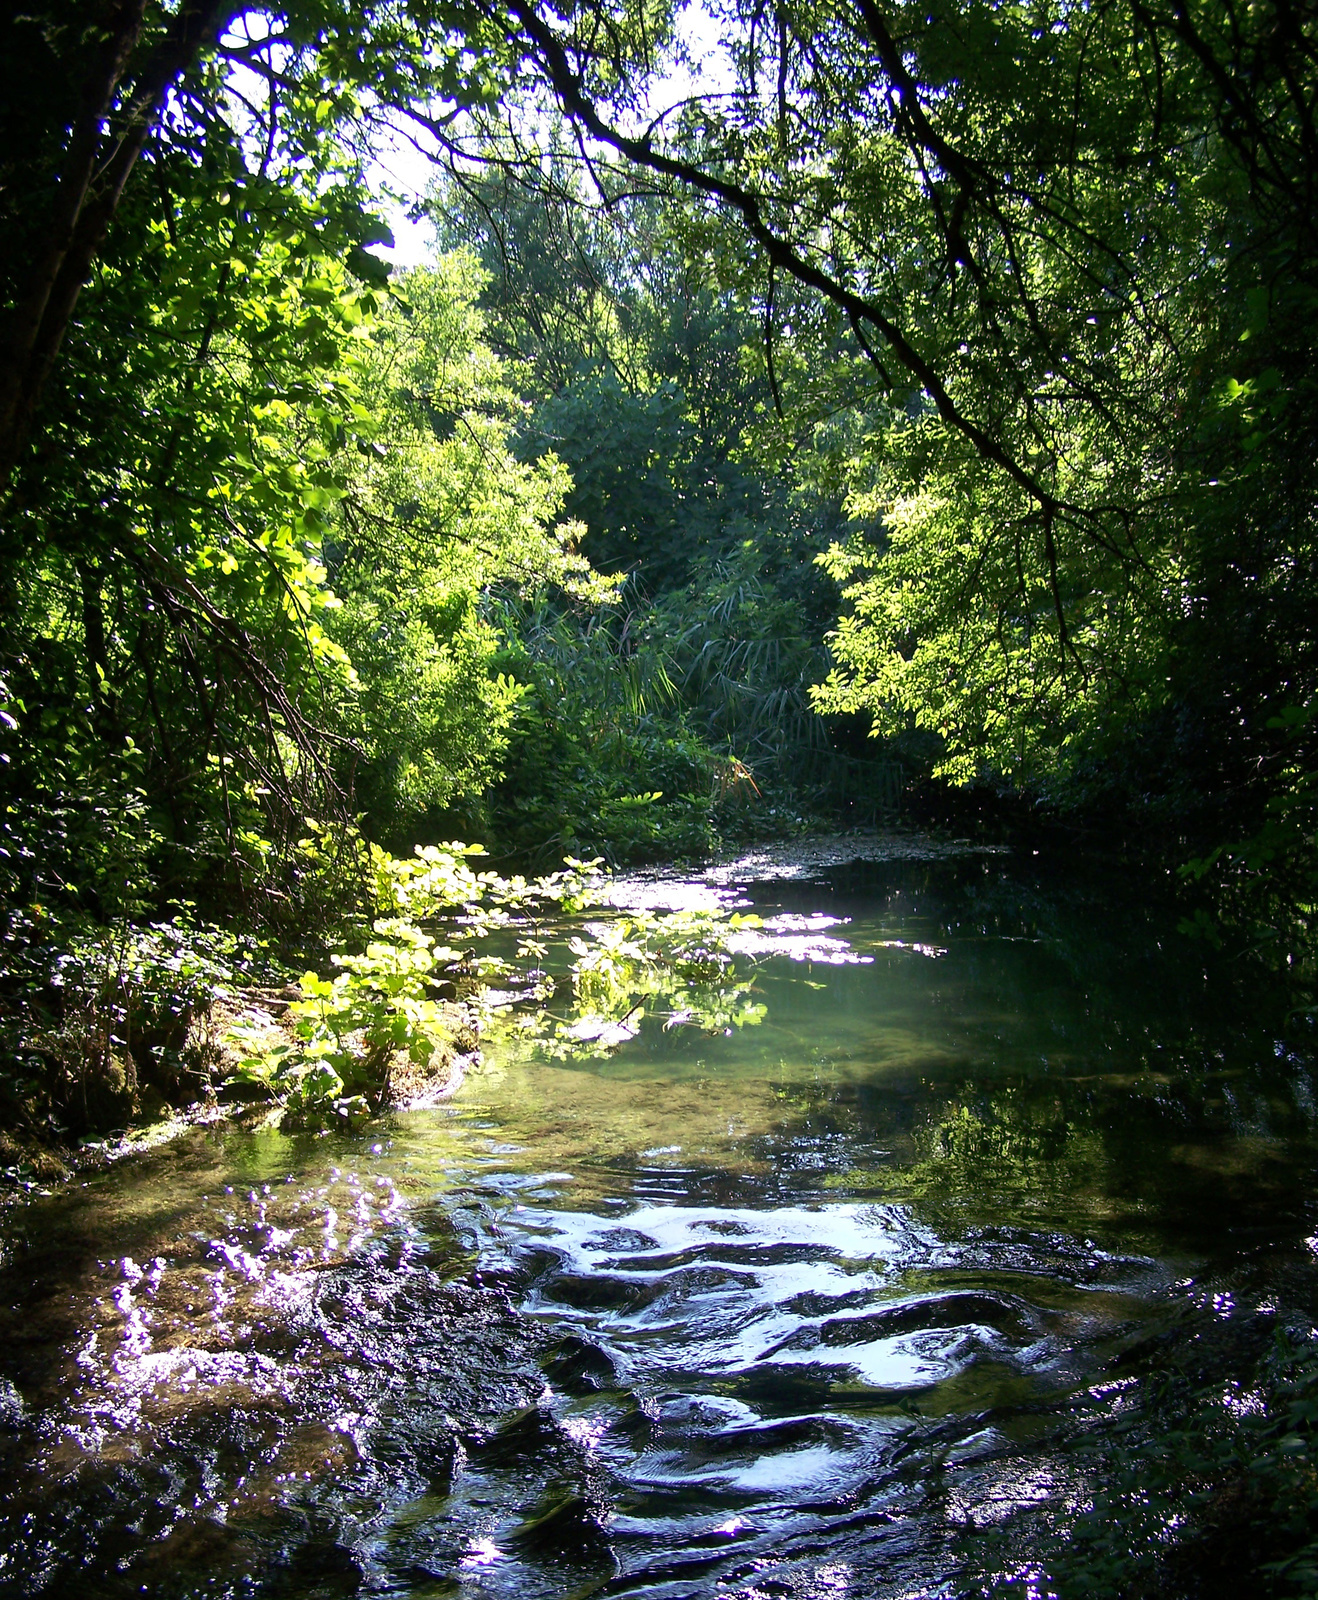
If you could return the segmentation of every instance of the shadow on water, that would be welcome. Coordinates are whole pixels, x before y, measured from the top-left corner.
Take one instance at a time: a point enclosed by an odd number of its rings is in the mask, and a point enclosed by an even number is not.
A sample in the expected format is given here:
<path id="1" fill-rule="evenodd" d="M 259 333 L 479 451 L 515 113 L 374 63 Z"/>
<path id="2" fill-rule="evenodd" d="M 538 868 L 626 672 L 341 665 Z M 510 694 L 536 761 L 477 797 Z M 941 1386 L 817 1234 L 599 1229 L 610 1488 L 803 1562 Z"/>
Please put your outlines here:
<path id="1" fill-rule="evenodd" d="M 7 1211 L 0 1282 L 0 1464 L 11 1487 L 0 1537 L 0 1586 L 15 1594 L 348 1596 L 865 1596 L 951 1593 L 963 1530 L 1080 1492 L 1062 1442 L 1081 1425 L 1076 1399 L 1202 1334 L 1225 1368 L 1261 1320 L 1312 1315 L 1315 1151 L 1311 1052 L 1286 1034 L 1287 997 L 1181 939 L 1145 884 L 1086 883 L 993 853 L 921 859 L 756 864 L 702 880 L 638 879 L 627 890 L 654 902 L 715 890 L 751 902 L 767 923 L 756 980 L 766 1020 L 725 1038 L 651 1024 L 607 1060 L 559 1062 L 507 1043 L 448 1108 L 399 1116 L 355 1139 L 201 1132 L 166 1155 Z"/>

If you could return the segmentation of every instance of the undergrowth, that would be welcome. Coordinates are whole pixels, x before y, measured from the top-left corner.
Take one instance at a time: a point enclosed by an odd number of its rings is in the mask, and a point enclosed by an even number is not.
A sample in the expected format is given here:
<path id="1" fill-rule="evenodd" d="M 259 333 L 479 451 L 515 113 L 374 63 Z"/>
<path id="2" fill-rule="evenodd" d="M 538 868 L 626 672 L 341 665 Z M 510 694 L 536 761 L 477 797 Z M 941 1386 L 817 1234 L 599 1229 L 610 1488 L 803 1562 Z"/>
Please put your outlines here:
<path id="1" fill-rule="evenodd" d="M 1098 1414 L 1065 1454 L 1079 1481 L 1091 1486 L 1076 1506 L 1023 1509 L 1002 1525 L 969 1533 L 963 1543 L 967 1570 L 974 1575 L 961 1600 L 1215 1600 L 1244 1595 L 1290 1600 L 1318 1595 L 1318 1333 L 1281 1330 L 1240 1376 L 1195 1377 L 1174 1370 L 1090 1399 Z"/>
<path id="2" fill-rule="evenodd" d="M 354 1124 L 397 1102 L 444 1090 L 459 1056 L 471 1057 L 480 1031 L 497 1026 L 557 1056 L 606 1054 L 636 1033 L 647 1010 L 676 1025 L 721 1032 L 761 1020 L 751 972 L 735 964 L 730 942 L 756 920 L 721 912 L 621 915 L 608 905 L 608 879 L 599 862 L 569 858 L 561 870 L 533 879 L 480 869 L 481 846 L 457 843 L 420 847 L 406 859 L 358 842 L 359 915 L 333 930 L 300 973 L 266 944 L 178 921 L 141 926 L 126 918 L 111 926 L 72 922 L 32 908 L 7 973 L 12 1002 L 4 1014 L 0 1090 L 7 1102 L 6 1126 L 55 1145 L 218 1097 L 253 1108 L 270 1123 Z M 552 937 L 567 969 L 557 981 L 545 968 Z"/>

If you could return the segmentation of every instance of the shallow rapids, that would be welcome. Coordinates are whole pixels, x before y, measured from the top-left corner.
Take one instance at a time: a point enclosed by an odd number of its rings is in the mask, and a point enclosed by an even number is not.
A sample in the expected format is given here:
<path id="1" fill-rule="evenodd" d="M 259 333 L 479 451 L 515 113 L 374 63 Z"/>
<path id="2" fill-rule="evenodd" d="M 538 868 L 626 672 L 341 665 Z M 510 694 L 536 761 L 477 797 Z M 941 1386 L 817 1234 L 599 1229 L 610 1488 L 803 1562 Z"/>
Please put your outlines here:
<path id="1" fill-rule="evenodd" d="M 606 1060 L 553 1061 L 510 1036 L 446 1107 L 396 1116 L 353 1138 L 202 1130 L 151 1157 L 7 1206 L 0 1221 L 0 1463 L 8 1488 L 0 1539 L 0 1591 L 17 1595 L 544 1597 L 910 1597 L 954 1594 L 968 1542 L 1020 1506 L 1084 1498 L 1064 1443 L 1099 1406 L 1119 1406 L 1160 1342 L 1313 1313 L 1315 1097 L 1309 1048 L 1284 1029 L 1281 999 L 1241 992 L 1160 914 L 1111 883 L 1086 889 L 999 854 L 960 854 L 906 842 L 855 863 L 845 847 L 721 868 L 698 879 L 631 878 L 618 893 L 633 904 L 745 903 L 765 919 L 744 950 L 765 1020 L 725 1036 L 651 1021 Z"/>

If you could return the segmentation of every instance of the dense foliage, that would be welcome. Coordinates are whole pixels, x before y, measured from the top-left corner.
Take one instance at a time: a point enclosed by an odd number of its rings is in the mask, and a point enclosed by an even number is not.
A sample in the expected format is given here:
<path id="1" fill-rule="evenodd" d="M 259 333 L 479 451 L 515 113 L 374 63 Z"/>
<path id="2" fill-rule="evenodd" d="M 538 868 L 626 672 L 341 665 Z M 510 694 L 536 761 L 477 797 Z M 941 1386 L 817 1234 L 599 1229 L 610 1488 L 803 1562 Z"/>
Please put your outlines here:
<path id="1" fill-rule="evenodd" d="M 762 314 L 765 362 L 794 415 L 818 418 L 811 472 L 843 489 L 854 526 L 827 558 L 847 597 L 819 707 L 870 715 L 880 733 L 917 726 L 938 740 L 937 770 L 958 784 L 986 780 L 1043 798 L 1060 811 L 1097 807 L 1158 834 L 1231 892 L 1256 891 L 1253 916 L 1285 940 L 1308 921 L 1312 897 L 1312 390 L 1314 47 L 1311 18 L 1285 6 L 1069 7 L 867 4 L 852 8 L 718 6 L 724 70 L 717 84 L 638 133 L 635 106 L 618 106 L 611 61 L 590 21 L 518 10 L 528 53 L 571 114 L 615 158 L 617 191 L 641 181 L 672 201 L 675 230 Z"/>
<path id="2" fill-rule="evenodd" d="M 468 1044 L 477 1017 L 564 1056 L 604 1054 L 635 1034 L 640 1015 L 726 1032 L 761 1015 L 726 918 L 600 915 L 579 859 L 696 856 L 732 841 L 827 821 L 871 820 L 912 780 L 1023 801 L 1054 819 L 1115 829 L 1199 894 L 1186 928 L 1244 940 L 1310 975 L 1318 898 L 1318 24 L 1290 0 L 35 0 L 0 17 L 0 1155 L 11 1135 L 71 1141 L 220 1088 L 267 1116 L 370 1116 Z M 1142 1593 L 1176 1580 L 1169 1528 L 1272 1528 L 1273 1586 L 1312 1592 L 1313 1361 L 1293 1345 L 1262 1351 L 1247 1394 L 1179 1382 L 1100 1436 L 1118 1470 L 1089 1512 L 1030 1535 L 1021 1592 Z M 378 154 L 411 140 L 432 158 L 432 260 L 392 273 Z M 544 913 L 572 917 L 569 998 L 548 1010 Z"/>
<path id="3" fill-rule="evenodd" d="M 460 832 L 507 858 L 687 856 L 827 814 L 869 818 L 911 776 L 977 786 L 1127 829 L 1214 894 L 1196 924 L 1218 938 L 1221 914 L 1303 961 L 1318 865 L 1313 848 L 1314 43 L 1309 18 L 1285 6 L 1043 6 L 720 6 L 697 18 L 652 5 L 551 6 L 321 0 L 264 8 L 197 0 L 47 1 L 5 18 L 0 472 L 3 476 L 3 883 L 12 993 L 57 1029 L 59 955 L 110 931 L 243 918 L 272 947 L 304 946 L 369 917 L 362 839 L 395 851 Z M 433 263 L 391 275 L 375 151 L 406 136 L 432 155 Z"/>

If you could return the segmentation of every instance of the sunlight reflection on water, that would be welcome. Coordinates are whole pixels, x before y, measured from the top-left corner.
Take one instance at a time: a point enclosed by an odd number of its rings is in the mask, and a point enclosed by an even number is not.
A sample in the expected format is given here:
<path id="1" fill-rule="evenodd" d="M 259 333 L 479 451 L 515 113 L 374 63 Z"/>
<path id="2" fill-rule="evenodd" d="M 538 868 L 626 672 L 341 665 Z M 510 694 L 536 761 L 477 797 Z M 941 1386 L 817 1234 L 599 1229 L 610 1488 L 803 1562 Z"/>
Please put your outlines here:
<path id="1" fill-rule="evenodd" d="M 0 1336 L 0 1462 L 16 1488 L 0 1548 L 0 1579 L 24 1594 L 256 1595 L 289 1591 L 559 1600 L 569 1595 L 930 1596 L 945 1592 L 955 1530 L 1080 1492 L 1050 1443 L 1078 1392 L 1120 1408 L 1132 1383 L 1109 1366 L 1180 1318 L 1220 1330 L 1257 1305 L 1281 1306 L 1287 1278 L 1262 1286 L 1269 1248 L 1312 1266 L 1310 1063 L 1264 1038 L 1233 997 L 1140 943 L 1129 912 L 1017 885 L 997 857 L 910 851 L 831 880 L 828 856 L 778 863 L 763 883 L 737 863 L 703 877 L 651 874 L 615 886 L 615 904 L 673 910 L 734 904 L 764 917 L 740 945 L 767 1011 L 762 1025 L 725 1039 L 646 1019 L 604 1061 L 566 1061 L 495 1049 L 450 1105 L 399 1116 L 359 1137 L 196 1132 L 173 1153 L 6 1212 Z M 470 1378 L 499 1371 L 499 1405 L 480 1411 Z"/>

